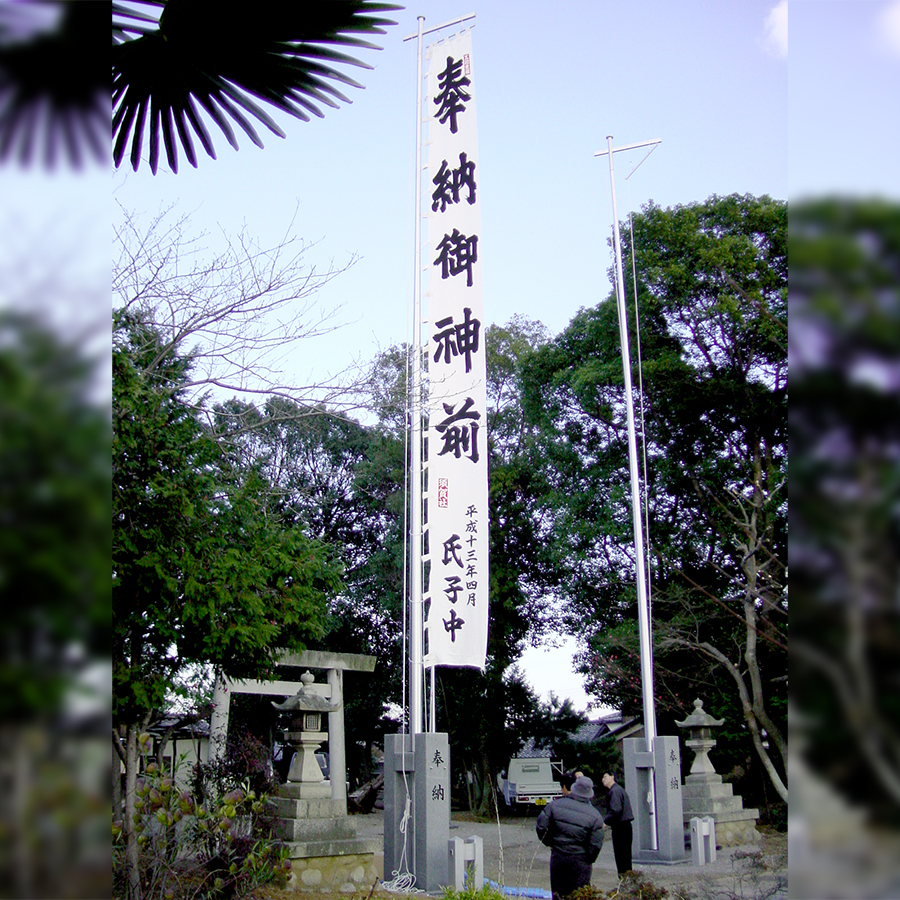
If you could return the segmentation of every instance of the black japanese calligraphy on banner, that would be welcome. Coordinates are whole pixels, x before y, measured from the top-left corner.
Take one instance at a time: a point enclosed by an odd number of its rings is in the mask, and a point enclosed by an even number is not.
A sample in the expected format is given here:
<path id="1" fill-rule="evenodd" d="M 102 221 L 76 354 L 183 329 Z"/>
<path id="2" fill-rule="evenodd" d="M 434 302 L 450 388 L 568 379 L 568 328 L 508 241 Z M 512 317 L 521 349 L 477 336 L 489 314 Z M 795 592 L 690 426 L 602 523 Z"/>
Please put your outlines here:
<path id="1" fill-rule="evenodd" d="M 443 160 L 439 170 L 432 180 L 436 187 L 432 195 L 432 210 L 444 212 L 448 205 L 459 203 L 464 188 L 468 192 L 464 199 L 471 205 L 475 203 L 477 185 L 474 177 L 475 163 L 468 160 L 466 152 L 460 152 L 459 157 L 459 167 L 454 169 L 449 168 L 447 160 Z"/>
<path id="2" fill-rule="evenodd" d="M 433 102 L 439 107 L 435 115 L 439 120 L 441 124 L 449 123 L 450 132 L 455 135 L 458 131 L 458 116 L 466 110 L 466 102 L 471 101 L 471 95 L 467 90 L 471 82 L 464 72 L 464 66 L 467 71 L 471 57 L 469 53 L 461 59 L 456 59 L 452 56 L 448 56 L 446 60 L 446 67 L 437 77 L 438 89 L 433 98 Z"/>
<path id="3" fill-rule="evenodd" d="M 464 356 L 466 373 L 471 372 L 473 355 L 479 352 L 481 322 L 477 319 L 472 318 L 470 307 L 463 307 L 463 322 L 454 323 L 452 315 L 435 322 L 436 332 L 433 336 L 433 340 L 438 345 L 433 358 L 434 363 L 450 363 L 453 357 L 460 355 Z"/>
<path id="4" fill-rule="evenodd" d="M 474 400 L 467 396 L 458 411 L 454 411 L 454 406 L 446 403 L 442 404 L 446 417 L 433 426 L 443 440 L 442 448 L 438 452 L 438 457 L 450 453 L 457 459 L 465 457 L 475 464 L 479 463 L 478 440 L 478 421 L 481 417 L 480 413 L 474 410 Z"/>
<path id="5" fill-rule="evenodd" d="M 473 283 L 473 267 L 477 260 L 477 235 L 468 236 L 459 232 L 455 227 L 452 234 L 445 234 L 437 247 L 438 255 L 433 264 L 441 266 L 441 277 L 445 279 L 462 273 L 466 274 L 466 287 L 471 287 Z"/>
<path id="6" fill-rule="evenodd" d="M 476 82 L 472 59 L 472 34 L 467 30 L 426 49 L 429 70 L 426 106 L 429 115 L 428 172 L 432 190 L 427 206 L 429 352 L 429 427 L 431 431 L 428 489 L 429 526 L 432 539 L 430 607 L 425 665 L 485 666 L 488 616 L 488 517 L 485 366 L 483 331 L 482 247 L 476 118 Z"/>

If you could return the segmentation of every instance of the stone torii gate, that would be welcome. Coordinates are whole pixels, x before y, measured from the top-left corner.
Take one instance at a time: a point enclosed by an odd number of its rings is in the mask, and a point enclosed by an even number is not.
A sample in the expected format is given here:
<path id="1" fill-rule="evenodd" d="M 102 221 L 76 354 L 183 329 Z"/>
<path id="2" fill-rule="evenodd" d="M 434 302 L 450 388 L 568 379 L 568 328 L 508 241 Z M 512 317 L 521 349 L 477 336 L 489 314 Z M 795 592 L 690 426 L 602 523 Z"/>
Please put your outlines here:
<path id="1" fill-rule="evenodd" d="M 329 762 L 332 800 L 342 804 L 346 812 L 346 770 L 343 679 L 343 671 L 374 672 L 376 660 L 374 656 L 305 650 L 300 653 L 285 653 L 278 661 L 278 665 L 327 670 L 327 684 L 312 684 L 307 687 L 338 706 L 334 712 L 328 712 Z M 230 700 L 232 693 L 248 693 L 278 696 L 291 696 L 304 686 L 301 682 L 273 680 L 243 680 L 224 678 L 220 676 L 215 684 L 213 709 L 210 731 L 210 760 L 218 759 L 224 754 L 228 725 Z"/>

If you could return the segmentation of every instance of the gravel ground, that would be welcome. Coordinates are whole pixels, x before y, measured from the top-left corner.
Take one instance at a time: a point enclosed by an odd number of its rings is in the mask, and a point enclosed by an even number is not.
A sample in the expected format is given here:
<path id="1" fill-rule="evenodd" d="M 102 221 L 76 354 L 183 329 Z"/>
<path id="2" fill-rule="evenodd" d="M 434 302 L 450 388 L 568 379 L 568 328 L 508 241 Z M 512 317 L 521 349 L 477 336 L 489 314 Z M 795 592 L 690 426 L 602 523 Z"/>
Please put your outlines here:
<path id="1" fill-rule="evenodd" d="M 655 885 L 668 888 L 674 898 L 678 889 L 686 889 L 699 900 L 716 897 L 787 897 L 786 889 L 767 894 L 767 888 L 776 886 L 778 877 L 787 875 L 787 839 L 785 834 L 763 835 L 759 845 L 718 850 L 716 862 L 700 867 L 692 866 L 689 852 L 685 862 L 669 865 L 635 865 L 635 869 Z M 485 877 L 508 887 L 549 889 L 549 864 L 550 850 L 539 842 L 535 833 L 535 817 L 502 818 L 499 823 L 478 822 L 464 814 L 454 813 L 451 819 L 450 837 L 480 836 L 483 840 Z M 603 848 L 593 868 L 592 885 L 603 892 L 617 888 L 618 881 L 609 830 L 607 828 Z M 383 813 L 355 816 L 360 836 L 383 836 Z M 759 871 L 745 854 L 760 851 L 769 870 Z"/>

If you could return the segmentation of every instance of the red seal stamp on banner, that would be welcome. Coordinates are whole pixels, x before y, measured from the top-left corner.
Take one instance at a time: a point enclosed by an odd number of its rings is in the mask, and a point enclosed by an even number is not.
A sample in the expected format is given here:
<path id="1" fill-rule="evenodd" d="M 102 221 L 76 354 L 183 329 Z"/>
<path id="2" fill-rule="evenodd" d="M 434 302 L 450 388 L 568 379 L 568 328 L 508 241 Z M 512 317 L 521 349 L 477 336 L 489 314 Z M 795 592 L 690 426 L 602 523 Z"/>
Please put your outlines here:
<path id="1" fill-rule="evenodd" d="M 437 483 L 437 504 L 439 508 L 447 508 L 449 504 L 449 479 L 445 478 L 438 478 Z"/>

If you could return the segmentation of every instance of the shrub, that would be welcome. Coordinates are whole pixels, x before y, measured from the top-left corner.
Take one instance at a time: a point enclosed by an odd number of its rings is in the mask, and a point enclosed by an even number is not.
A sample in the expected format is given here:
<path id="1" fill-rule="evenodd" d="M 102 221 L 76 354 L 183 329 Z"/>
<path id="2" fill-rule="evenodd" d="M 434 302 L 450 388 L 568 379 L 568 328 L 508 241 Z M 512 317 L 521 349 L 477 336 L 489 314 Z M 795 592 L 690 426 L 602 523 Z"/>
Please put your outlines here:
<path id="1" fill-rule="evenodd" d="M 467 887 L 462 891 L 457 891 L 448 887 L 442 888 L 442 895 L 445 900 L 509 900 L 498 889 L 487 885 L 477 888 L 467 883 Z"/>
<path id="2" fill-rule="evenodd" d="M 137 785 L 135 822 L 140 850 L 141 879 L 145 900 L 214 900 L 245 897 L 258 886 L 272 882 L 285 884 L 291 863 L 285 859 L 286 850 L 271 837 L 268 796 L 252 790 L 248 781 L 227 790 L 215 790 L 210 779 L 198 778 L 195 787 L 202 786 L 203 791 L 179 789 L 176 772 L 168 773 L 154 762 L 146 765 Z M 125 894 L 124 831 L 122 821 L 113 821 L 113 836 L 115 896 Z"/>
<path id="3" fill-rule="evenodd" d="M 570 896 L 570 900 L 613 900 L 664 900 L 670 896 L 668 889 L 655 885 L 641 873 L 633 870 L 624 874 L 621 878 L 618 887 L 608 892 L 602 891 L 591 885 L 576 889 Z"/>

